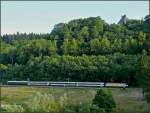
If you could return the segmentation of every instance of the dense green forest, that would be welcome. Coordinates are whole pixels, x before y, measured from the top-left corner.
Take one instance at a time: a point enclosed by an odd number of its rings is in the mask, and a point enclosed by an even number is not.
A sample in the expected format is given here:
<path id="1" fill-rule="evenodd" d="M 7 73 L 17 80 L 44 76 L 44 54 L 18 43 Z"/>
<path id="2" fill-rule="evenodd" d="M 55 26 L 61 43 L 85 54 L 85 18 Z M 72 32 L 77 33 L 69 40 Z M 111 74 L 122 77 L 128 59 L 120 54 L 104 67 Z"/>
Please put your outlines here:
<path id="1" fill-rule="evenodd" d="M 126 82 L 130 85 L 135 86 L 142 84 L 142 79 L 147 79 L 149 74 L 150 61 L 150 42 L 148 30 L 149 30 L 149 22 L 142 20 L 137 20 L 131 19 L 125 24 L 109 24 L 107 23 L 99 17 L 88 17 L 90 18 L 79 19 L 73 20 L 67 23 L 60 23 L 54 26 L 54 28 L 50 34 L 33 34 L 35 33 L 25 34 L 27 33 L 21 34 L 20 33 L 9 35 L 5 35 L 1 36 L 1 44 L 0 67 L 0 73 L 3 81 L 10 80 L 27 80 L 28 78 L 31 80 L 41 80 L 48 81 L 46 80 L 59 81 L 67 81 L 68 79 L 71 81 L 94 81 L 117 82 Z"/>

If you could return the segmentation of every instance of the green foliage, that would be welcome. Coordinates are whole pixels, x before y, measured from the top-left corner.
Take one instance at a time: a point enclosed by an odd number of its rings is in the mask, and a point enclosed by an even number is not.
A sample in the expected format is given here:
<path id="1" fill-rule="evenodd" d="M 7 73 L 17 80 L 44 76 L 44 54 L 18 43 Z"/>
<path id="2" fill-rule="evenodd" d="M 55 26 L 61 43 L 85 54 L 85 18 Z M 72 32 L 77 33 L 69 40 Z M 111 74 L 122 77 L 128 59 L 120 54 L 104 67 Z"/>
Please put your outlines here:
<path id="1" fill-rule="evenodd" d="M 64 39 L 64 41 L 62 47 L 62 51 L 64 55 L 70 55 L 68 54 L 73 55 L 77 55 L 78 53 L 78 49 L 79 51 L 77 41 L 74 39 L 66 39 L 68 38 Z"/>
<path id="2" fill-rule="evenodd" d="M 91 81 L 98 82 L 96 81 L 109 82 L 125 82 L 129 84 L 129 86 L 136 86 L 138 85 L 142 87 L 145 93 L 145 97 L 148 102 L 150 102 L 150 62 L 150 38 L 148 37 L 149 29 L 149 24 L 140 20 L 129 20 L 126 25 L 112 24 L 108 24 L 103 20 L 99 17 L 88 17 L 90 18 L 79 19 L 73 20 L 67 23 L 60 23 L 54 26 L 54 28 L 50 34 L 32 34 L 34 33 L 26 34 L 22 34 L 18 33 L 13 35 L 7 35 L 1 36 L 0 65 L 0 75 L 2 78 L 2 82 L 6 82 L 8 80 L 26 80 L 29 78 L 34 81 L 65 81 L 69 78 L 70 81 Z M 27 103 L 24 103 L 22 107 L 16 104 L 12 105 L 8 105 L 2 106 L 2 110 L 9 112 L 21 112 L 25 111 L 36 112 L 57 112 L 80 113 L 111 112 L 116 106 L 111 93 L 107 91 L 99 89 L 93 100 L 93 104 L 84 105 L 82 104 L 75 105 L 71 104 L 68 104 L 68 99 L 66 94 L 56 99 L 53 95 L 49 94 L 43 94 L 39 93 L 30 98 Z"/>
<path id="3" fill-rule="evenodd" d="M 30 77 L 30 80 L 37 80 L 41 81 L 42 80 L 46 81 L 48 80 L 52 81 L 54 80 L 63 81 L 61 80 L 66 81 L 68 77 L 71 81 L 103 81 L 110 82 L 108 81 L 119 82 L 126 82 L 130 85 L 137 85 L 138 73 L 139 60 L 139 56 L 134 55 L 127 55 L 121 54 L 117 54 L 104 56 L 86 56 L 88 55 L 79 56 L 73 57 L 75 56 L 69 56 L 65 55 L 61 56 L 54 56 L 48 57 L 50 56 L 40 57 L 34 57 L 29 60 L 26 65 L 17 64 L 13 65 L 9 65 L 7 70 L 5 74 L 7 75 L 5 79 L 6 80 L 26 80 Z"/>
<path id="4" fill-rule="evenodd" d="M 147 61 L 142 61 L 139 57 L 144 49 L 147 53 L 147 57 L 149 57 L 150 51 L 149 41 L 147 29 L 147 23 L 140 20 L 131 20 L 124 25 L 114 24 L 108 24 L 103 20 L 99 17 L 90 17 L 86 18 L 73 20 L 67 23 L 60 23 L 54 26 L 54 28 L 50 34 L 22 34 L 18 33 L 13 35 L 5 35 L 1 37 L 1 47 L 0 62 L 1 66 L 0 73 L 4 78 L 3 79 L 4 81 L 11 80 L 26 80 L 28 77 L 32 80 L 54 80 L 64 81 L 68 78 L 72 81 L 97 81 L 126 82 L 130 85 L 134 85 L 135 86 L 144 82 L 139 82 L 140 78 L 150 73 L 145 67 Z M 144 62 L 141 64 L 140 62 Z M 140 74 L 140 76 L 136 75 Z"/>
<path id="5" fill-rule="evenodd" d="M 112 51 L 117 52 L 122 52 L 122 43 L 120 38 L 115 38 L 112 45 Z"/>
<path id="6" fill-rule="evenodd" d="M 57 101 L 55 97 L 53 95 L 44 93 L 45 94 L 39 93 L 36 94 L 27 101 L 24 106 L 26 111 L 33 112 L 52 112 L 56 113 L 61 111 L 66 105 L 67 99 L 66 95 L 63 96 L 58 99 L 60 101 Z"/>
<path id="7" fill-rule="evenodd" d="M 89 104 L 83 105 L 85 104 L 78 104 L 76 105 L 69 105 L 65 107 L 64 112 L 67 113 L 105 113 L 105 110 L 103 108 L 99 108 L 97 105 Z"/>
<path id="8" fill-rule="evenodd" d="M 88 40 L 89 36 L 88 27 L 84 26 L 81 30 L 79 36 L 79 38 L 83 38 L 85 41 Z"/>
<path id="9" fill-rule="evenodd" d="M 109 53 L 110 51 L 110 41 L 105 37 L 106 38 L 102 38 L 101 43 L 101 49 L 102 53 Z"/>
<path id="10" fill-rule="evenodd" d="M 99 39 L 94 39 L 90 41 L 90 43 L 91 53 L 94 54 L 98 55 L 101 51 L 101 44 Z"/>
<path id="11" fill-rule="evenodd" d="M 17 105 L 15 104 L 13 105 L 2 105 L 1 107 L 3 111 L 8 113 L 9 112 L 24 112 L 25 111 L 23 107 L 21 105 Z"/>
<path id="12" fill-rule="evenodd" d="M 95 24 L 94 22 L 91 30 L 91 37 L 94 38 L 99 38 L 100 34 L 104 33 L 103 32 L 103 26 L 104 22 L 99 18 L 98 17 L 96 21 L 95 22 Z"/>
<path id="13" fill-rule="evenodd" d="M 150 92 L 147 92 L 145 95 L 145 97 L 148 103 L 150 103 Z"/>
<path id="14" fill-rule="evenodd" d="M 146 51 L 144 49 L 140 58 L 140 68 L 139 66 L 140 70 L 139 68 L 140 71 L 138 79 L 139 82 L 138 82 L 143 89 L 144 91 L 148 91 L 146 90 L 150 91 L 150 86 L 149 88 L 150 84 L 149 80 L 150 78 L 150 74 L 149 76 L 150 68 L 149 70 L 150 64 L 150 57 L 148 56 Z"/>
<path id="15" fill-rule="evenodd" d="M 111 92 L 105 90 L 99 89 L 96 94 L 94 99 L 93 100 L 93 104 L 98 106 L 99 108 L 103 109 L 107 112 L 111 112 L 113 109 L 114 107 L 115 109 L 116 105 L 111 93 Z"/>
<path id="16" fill-rule="evenodd" d="M 126 39 L 124 45 L 124 49 L 125 53 L 128 53 L 133 54 L 137 53 L 138 49 L 138 45 L 137 40 L 134 39 L 129 37 L 129 38 Z"/>
<path id="17" fill-rule="evenodd" d="M 138 79 L 138 82 L 143 89 L 144 93 L 145 93 L 145 97 L 148 103 L 149 102 L 150 104 L 150 80 L 149 82 L 150 78 L 150 57 L 148 56 L 146 51 L 144 50 L 143 49 L 142 54 L 140 58 L 140 68 L 139 66 L 140 70 L 139 68 L 140 71 Z"/>
<path id="18" fill-rule="evenodd" d="M 94 104 L 93 103 L 90 107 L 90 113 L 105 113 L 105 109 L 104 108 L 100 108 L 100 107 Z"/>
<path id="19" fill-rule="evenodd" d="M 146 38 L 146 34 L 143 32 L 139 32 L 138 40 L 140 45 L 143 45 L 144 41 L 145 43 Z"/>
<path id="20" fill-rule="evenodd" d="M 63 106 L 61 113 L 67 113 L 63 111 L 68 108 L 68 112 L 74 108 L 74 106 L 78 106 L 80 107 L 76 107 L 79 109 L 80 113 L 105 113 L 101 108 L 99 112 L 94 112 L 93 107 L 95 108 L 95 105 L 92 104 L 92 100 L 94 97 L 98 89 L 96 88 L 77 88 L 79 89 L 73 88 L 66 88 L 56 87 L 51 88 L 39 87 L 41 88 L 33 87 L 26 87 L 22 86 L 24 87 L 2 87 L 2 96 L 1 100 L 2 106 L 6 103 L 10 105 L 14 105 L 14 104 L 22 106 L 24 109 L 25 110 L 26 107 L 25 107 L 24 103 L 28 102 L 28 101 L 33 99 L 36 94 L 37 91 L 41 93 L 39 94 L 51 94 L 54 96 L 57 103 L 62 103 L 60 104 L 61 106 L 63 102 Z M 117 105 L 113 112 L 111 113 L 149 113 L 149 108 L 148 103 L 144 100 L 142 95 L 141 88 L 128 88 L 125 90 L 118 88 L 109 88 L 108 90 L 112 91 L 113 93 L 113 97 L 115 97 L 115 100 Z M 30 111 L 25 111 L 23 111 L 27 113 Z M 137 94 L 135 95 L 133 97 L 133 94 Z M 73 107 L 69 107 L 69 106 L 73 106 Z M 96 106 L 96 108 L 100 108 L 98 107 Z M 135 108 L 137 109 L 132 109 Z"/>

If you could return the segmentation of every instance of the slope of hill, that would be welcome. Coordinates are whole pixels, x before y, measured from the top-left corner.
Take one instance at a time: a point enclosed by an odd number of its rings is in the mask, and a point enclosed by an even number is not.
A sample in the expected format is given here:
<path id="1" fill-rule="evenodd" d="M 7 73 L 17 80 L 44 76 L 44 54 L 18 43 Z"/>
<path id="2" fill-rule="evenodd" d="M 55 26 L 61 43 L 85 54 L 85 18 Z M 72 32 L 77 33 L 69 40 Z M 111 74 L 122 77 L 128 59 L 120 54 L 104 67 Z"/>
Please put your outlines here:
<path id="1" fill-rule="evenodd" d="M 56 25 L 50 34 L 26 34 L 6 35 L 1 37 L 2 40 L 1 45 L 2 49 L 1 50 L 0 60 L 1 64 L 0 72 L 2 76 L 4 82 L 7 80 L 27 80 L 28 78 L 31 80 L 49 80 L 66 81 L 69 77 L 70 81 L 100 81 L 127 82 L 128 84 L 136 86 L 139 85 L 139 77 L 141 80 L 142 76 L 140 75 L 147 75 L 148 71 L 149 63 L 145 64 L 143 62 L 149 62 L 150 48 L 150 42 L 148 36 L 148 23 L 144 21 L 131 19 L 125 24 L 108 24 L 103 20 L 99 17 L 88 17 L 90 18 L 79 19 L 73 20 L 67 23 L 60 23 Z M 143 72 L 141 67 L 146 67 L 146 71 Z"/>

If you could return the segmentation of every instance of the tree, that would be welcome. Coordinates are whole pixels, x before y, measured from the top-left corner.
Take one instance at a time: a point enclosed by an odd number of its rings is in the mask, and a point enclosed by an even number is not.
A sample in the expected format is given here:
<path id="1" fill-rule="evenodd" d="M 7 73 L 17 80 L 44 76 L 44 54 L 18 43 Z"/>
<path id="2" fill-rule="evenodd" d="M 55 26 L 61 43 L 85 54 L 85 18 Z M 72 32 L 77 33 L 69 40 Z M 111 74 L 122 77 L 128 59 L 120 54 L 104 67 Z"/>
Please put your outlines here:
<path id="1" fill-rule="evenodd" d="M 122 50 L 121 51 L 122 47 L 122 43 L 120 38 L 115 38 L 113 43 L 112 46 L 112 50 L 113 54 L 115 52 L 121 52 Z"/>
<path id="2" fill-rule="evenodd" d="M 130 50 L 132 54 L 133 52 L 133 54 L 138 52 L 138 45 L 137 40 L 132 38 L 131 40 L 130 38 Z"/>
<path id="3" fill-rule="evenodd" d="M 68 31 L 70 30 L 68 30 L 64 32 L 64 39 L 68 38 L 69 39 L 73 38 L 72 37 L 70 32 Z"/>
<path id="4" fill-rule="evenodd" d="M 93 24 L 95 25 L 92 26 L 91 33 L 91 37 L 94 38 L 99 38 L 99 36 L 102 32 L 103 34 L 103 21 L 99 18 L 98 17 L 94 23 Z"/>
<path id="5" fill-rule="evenodd" d="M 114 107 L 115 109 L 116 105 L 111 93 L 105 90 L 99 89 L 96 94 L 94 99 L 93 100 L 93 104 L 98 106 L 98 107 L 102 109 L 102 108 L 105 109 L 106 112 L 111 112 L 113 109 Z"/>
<path id="6" fill-rule="evenodd" d="M 105 37 L 103 38 L 102 39 L 100 43 L 101 43 L 101 53 L 103 54 L 111 52 L 110 51 L 110 41 Z"/>
<path id="7" fill-rule="evenodd" d="M 48 43 L 44 45 L 46 46 L 45 49 L 46 47 L 45 53 L 46 51 L 46 55 L 50 55 L 48 56 L 57 54 L 57 45 L 55 40 L 53 41 L 50 40 L 46 42 Z"/>
<path id="8" fill-rule="evenodd" d="M 6 80 L 3 78 L 5 78 L 8 67 L 7 65 L 1 64 L 0 65 L 0 75 L 1 83 L 0 84 Z"/>
<path id="9" fill-rule="evenodd" d="M 145 43 L 146 38 L 146 34 L 143 32 L 139 32 L 138 39 L 139 45 L 143 45 L 144 41 Z"/>
<path id="10" fill-rule="evenodd" d="M 125 54 L 126 53 L 133 54 L 137 53 L 138 49 L 138 44 L 136 39 L 131 38 L 127 38 L 126 40 L 125 38 L 124 49 Z"/>
<path id="11" fill-rule="evenodd" d="M 74 39 L 64 39 L 64 41 L 62 47 L 63 54 L 68 55 L 76 55 L 80 52 L 77 51 L 79 50 L 77 41 Z"/>
<path id="12" fill-rule="evenodd" d="M 95 23 L 95 25 L 99 33 L 102 33 L 103 31 L 103 24 L 104 22 L 100 19 L 102 18 L 98 18 Z"/>
<path id="13" fill-rule="evenodd" d="M 79 51 L 78 45 L 76 40 L 75 39 L 71 39 L 69 45 L 68 44 L 69 54 L 72 55 L 78 55 L 79 54 L 78 50 Z"/>
<path id="14" fill-rule="evenodd" d="M 139 77 L 138 76 L 138 81 L 139 85 L 143 88 L 144 92 L 149 92 L 150 90 L 150 73 L 149 75 L 150 69 L 150 57 L 148 56 L 146 51 L 144 50 L 143 49 L 142 54 L 140 60 L 140 68 L 139 66 L 140 70 Z"/>
<path id="15" fill-rule="evenodd" d="M 6 64 L 14 64 L 14 63 L 16 59 L 16 54 L 15 56 L 16 52 L 16 47 L 6 43 L 2 41 L 0 47 L 1 45 L 0 54 L 1 52 L 0 57 L 0 62 Z"/>
<path id="16" fill-rule="evenodd" d="M 91 30 L 91 36 L 94 40 L 94 38 L 98 38 L 99 36 L 99 32 L 96 26 L 94 26 Z"/>
<path id="17" fill-rule="evenodd" d="M 89 34 L 88 27 L 86 26 L 84 26 L 81 30 L 79 34 L 78 38 L 82 38 L 86 41 L 90 40 L 89 39 Z"/>
<path id="18" fill-rule="evenodd" d="M 99 39 L 92 39 L 90 42 L 91 53 L 96 55 L 100 54 L 101 50 L 101 44 Z"/>
<path id="19" fill-rule="evenodd" d="M 145 41 L 142 47 L 143 48 L 147 51 L 150 56 L 150 38 L 149 38 L 146 40 Z"/>
<path id="20" fill-rule="evenodd" d="M 146 51 L 144 50 L 143 49 L 142 54 L 140 60 L 140 64 L 139 71 L 140 69 L 138 80 L 139 85 L 143 88 L 143 94 L 146 94 L 144 95 L 148 103 L 150 103 L 150 56 L 148 56 Z"/>
<path id="21" fill-rule="evenodd" d="M 66 37 L 66 40 L 65 38 L 63 44 L 61 48 L 62 48 L 63 54 L 68 54 L 69 53 L 68 50 L 69 41 Z"/>

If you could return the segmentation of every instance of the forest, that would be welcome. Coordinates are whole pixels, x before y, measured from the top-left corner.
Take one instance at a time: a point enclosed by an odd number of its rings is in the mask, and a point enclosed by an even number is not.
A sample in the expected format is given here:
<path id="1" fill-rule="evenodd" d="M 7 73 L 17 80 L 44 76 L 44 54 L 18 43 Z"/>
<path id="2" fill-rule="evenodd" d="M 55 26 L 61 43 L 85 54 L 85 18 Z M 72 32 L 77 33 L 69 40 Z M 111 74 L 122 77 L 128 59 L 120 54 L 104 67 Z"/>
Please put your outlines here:
<path id="1" fill-rule="evenodd" d="M 150 49 L 149 26 L 149 22 L 143 20 L 139 20 L 131 19 L 125 24 L 109 24 L 102 19 L 103 18 L 99 17 L 92 17 L 72 20 L 67 23 L 62 23 L 56 24 L 51 32 L 46 34 L 37 34 L 33 33 L 25 34 L 27 33 L 8 34 L 1 36 L 0 73 L 4 84 L 8 80 L 25 80 L 29 79 L 35 81 L 67 81 L 69 78 L 69 81 L 90 81 L 121 82 L 125 82 L 132 86 L 148 85 L 144 81 L 150 78 L 149 72 L 150 74 Z"/>

